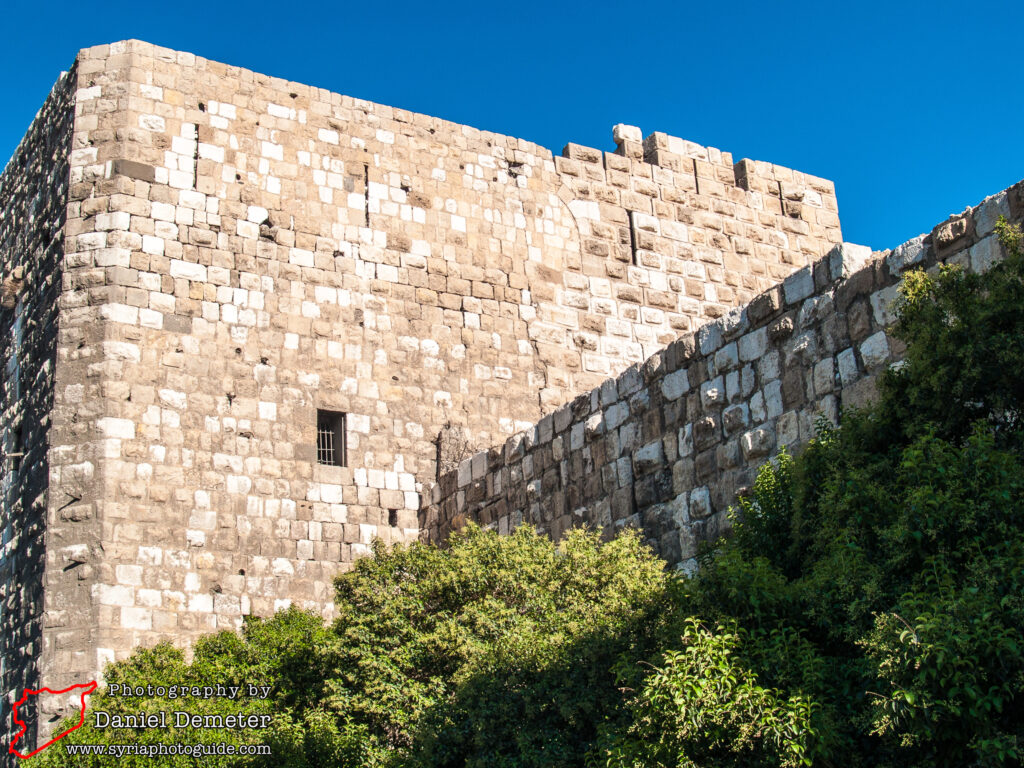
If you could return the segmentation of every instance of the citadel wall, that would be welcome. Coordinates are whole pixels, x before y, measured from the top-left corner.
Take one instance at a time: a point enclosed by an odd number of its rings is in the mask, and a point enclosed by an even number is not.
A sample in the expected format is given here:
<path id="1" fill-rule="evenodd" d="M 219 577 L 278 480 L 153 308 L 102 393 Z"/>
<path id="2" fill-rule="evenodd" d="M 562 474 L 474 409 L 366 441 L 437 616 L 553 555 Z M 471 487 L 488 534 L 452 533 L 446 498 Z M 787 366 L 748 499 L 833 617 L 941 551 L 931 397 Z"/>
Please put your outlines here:
<path id="1" fill-rule="evenodd" d="M 57 344 L 57 311 L 64 247 L 63 231 L 68 191 L 68 166 L 73 118 L 72 104 L 75 74 L 62 74 L 0 178 L 0 281 L 0 371 L 0 531 L 0 684 L 4 697 L 0 706 L 0 721 L 11 723 L 10 692 L 39 685 L 38 659 L 42 650 L 45 547 L 49 463 L 46 454 L 50 434 Z M 31 737 L 36 727 L 34 710 L 22 713 Z"/>
<path id="2" fill-rule="evenodd" d="M 889 335 L 900 276 L 907 268 L 932 268 L 939 263 L 955 263 L 977 272 L 1004 257 L 993 228 L 1000 215 L 1019 223 L 1024 217 L 1024 181 L 892 250 L 873 254 L 865 247 L 843 244 L 739 308 L 668 345 L 640 365 L 634 365 L 492 449 L 467 458 L 435 486 L 422 516 L 425 539 L 439 541 L 469 520 L 506 532 L 521 524 L 532 524 L 557 539 L 575 525 L 601 526 L 608 536 L 625 526 L 640 528 L 647 543 L 666 560 L 692 572 L 699 541 L 716 538 L 728 527 L 727 508 L 754 481 L 758 467 L 779 450 L 808 442 L 820 415 L 836 423 L 842 408 L 862 406 L 875 394 L 878 376 L 902 357 L 903 344 Z"/>
<path id="3" fill-rule="evenodd" d="M 616 127 L 616 154 L 569 144 L 562 158 L 527 142 L 290 83 L 133 40 L 81 51 L 70 84 L 74 103 L 62 264 L 37 263 L 34 271 L 60 277 L 59 330 L 53 375 L 41 675 L 53 687 L 83 682 L 138 645 L 190 639 L 292 603 L 331 612 L 332 578 L 379 539 L 389 544 L 418 538 L 421 495 L 465 445 L 493 445 L 803 266 L 841 241 L 832 183 L 766 163 L 732 162 L 729 154 L 627 126 Z M 318 465 L 316 429 L 319 409 L 346 413 L 348 460 L 345 467 Z"/>

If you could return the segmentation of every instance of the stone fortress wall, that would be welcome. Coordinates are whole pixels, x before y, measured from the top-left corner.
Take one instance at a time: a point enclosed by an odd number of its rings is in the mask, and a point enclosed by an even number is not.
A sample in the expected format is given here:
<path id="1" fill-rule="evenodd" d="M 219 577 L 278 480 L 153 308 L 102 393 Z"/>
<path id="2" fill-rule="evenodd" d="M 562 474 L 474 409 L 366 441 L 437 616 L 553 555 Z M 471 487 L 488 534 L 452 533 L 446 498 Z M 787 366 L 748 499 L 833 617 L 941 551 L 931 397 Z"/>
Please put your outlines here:
<path id="1" fill-rule="evenodd" d="M 33 454 L 33 470 L 49 477 L 45 506 L 45 573 L 8 579 L 9 590 L 33 593 L 25 615 L 42 634 L 40 647 L 10 657 L 3 693 L 10 698 L 24 679 L 39 677 L 52 688 L 92 679 L 107 662 L 164 639 L 181 642 L 293 603 L 331 613 L 333 577 L 380 539 L 386 543 L 416 540 L 423 491 L 470 446 L 492 446 L 820 256 L 841 239 L 832 183 L 770 164 L 731 160 L 729 154 L 627 126 L 617 126 L 615 154 L 569 144 L 562 158 L 528 142 L 291 83 L 133 40 L 84 50 L 35 130 L 40 135 L 62 124 L 67 147 L 48 177 L 63 228 L 53 263 L 35 257 L 26 223 L 10 216 L 32 196 L 18 164 L 5 170 L 5 268 L 17 258 L 30 267 L 21 302 L 47 279 L 60 289 L 46 378 L 37 382 L 50 411 L 32 416 L 49 463 Z M 348 467 L 320 466 L 315 455 L 318 408 L 347 413 Z"/>
<path id="2" fill-rule="evenodd" d="M 608 536 L 626 526 L 639 528 L 648 544 L 666 560 L 692 573 L 699 542 L 716 538 L 728 528 L 728 510 L 740 492 L 752 485 L 759 466 L 783 448 L 795 448 L 813 437 L 816 419 L 824 417 L 836 424 L 842 408 L 860 407 L 874 396 L 879 375 L 902 357 L 903 343 L 886 333 L 892 323 L 902 272 L 951 262 L 979 272 L 1005 256 L 994 231 L 999 215 L 1017 223 L 1024 219 L 1024 181 L 892 250 L 872 254 L 868 248 L 844 243 L 742 306 L 734 309 L 555 411 L 496 447 L 469 457 L 435 485 L 421 521 L 425 539 L 439 541 L 470 520 L 504 533 L 521 524 L 531 524 L 557 538 L 576 525 L 600 526 Z"/>
<path id="3" fill-rule="evenodd" d="M 560 158 L 528 142 L 326 92 L 135 41 L 83 50 L 24 144 L 55 131 L 67 145 L 40 188 L 18 164 L 3 176 L 4 279 L 15 259 L 29 267 L 25 284 L 11 286 L 24 308 L 48 280 L 61 291 L 47 331 L 22 343 L 53 363 L 37 376 L 31 471 L 50 482 L 32 497 L 46 528 L 10 514 L 4 540 L 5 606 L 15 593 L 34 596 L 17 609 L 40 636 L 5 657 L 4 696 L 30 678 L 55 688 L 94 678 L 106 662 L 167 638 L 186 645 L 195 637 L 295 603 L 331 614 L 333 578 L 380 538 L 385 544 L 439 536 L 470 516 L 507 527 L 518 511 L 557 535 L 569 520 L 623 519 L 624 485 L 595 518 L 553 486 L 546 463 L 541 474 L 563 508 L 556 516 L 507 496 L 516 478 L 477 457 L 431 492 L 443 469 L 470 452 L 541 428 L 536 445 L 562 431 L 594 396 L 645 430 L 643 442 L 604 447 L 636 471 L 637 499 L 665 490 L 650 415 L 641 418 L 634 377 L 682 363 L 680 345 L 708 321 L 753 317 L 735 311 L 827 254 L 841 242 L 834 188 L 824 180 L 669 137 L 617 125 L 614 154 L 569 144 Z M 737 386 L 751 398 L 744 418 L 759 425 L 751 385 L 773 409 L 770 363 L 757 363 L 757 382 L 750 381 L 754 340 L 717 365 L 730 404 Z M 347 467 L 321 466 L 315 457 L 318 408 L 346 413 Z M 585 425 L 569 427 L 557 473 L 606 465 Z M 58 245 L 41 253 L 21 211 L 47 191 Z M 18 576 L 7 542 L 45 536 L 45 572 Z M 649 536 L 669 557 L 686 550 L 676 511 L 653 515 Z M 702 428 L 694 423 L 694 478 L 709 470 Z M 687 514 L 700 517 L 702 493 L 697 484 L 686 492 Z M 710 520 L 726 494 L 705 482 Z M 666 437 L 659 450 L 675 467 L 679 448 Z M 673 398 L 676 422 L 691 391 Z M 9 312 L 1 317 L 5 338 L 16 325 Z"/>

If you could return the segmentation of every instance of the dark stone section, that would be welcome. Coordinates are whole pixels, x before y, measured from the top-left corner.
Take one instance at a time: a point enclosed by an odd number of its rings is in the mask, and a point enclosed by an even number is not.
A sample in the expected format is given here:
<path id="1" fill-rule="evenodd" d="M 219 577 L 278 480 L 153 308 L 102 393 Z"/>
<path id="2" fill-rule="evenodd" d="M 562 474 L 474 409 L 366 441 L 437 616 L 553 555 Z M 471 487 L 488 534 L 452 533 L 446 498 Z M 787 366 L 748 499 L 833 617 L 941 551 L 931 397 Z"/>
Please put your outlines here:
<path id="1" fill-rule="evenodd" d="M 3 662 L 1 720 L 6 726 L 12 722 L 11 703 L 27 688 L 39 687 L 39 660 L 42 650 L 43 588 L 48 481 L 48 444 L 57 343 L 57 323 L 62 274 L 76 75 L 74 69 L 60 78 L 0 178 L 0 278 L 4 287 L 0 309 L 0 468 L 2 503 L 0 507 L 0 604 L 2 608 L 0 646 Z M 29 728 L 18 747 L 35 743 L 37 718 L 33 707 L 18 709 Z M 5 759 L 17 763 L 15 756 L 6 754 Z"/>

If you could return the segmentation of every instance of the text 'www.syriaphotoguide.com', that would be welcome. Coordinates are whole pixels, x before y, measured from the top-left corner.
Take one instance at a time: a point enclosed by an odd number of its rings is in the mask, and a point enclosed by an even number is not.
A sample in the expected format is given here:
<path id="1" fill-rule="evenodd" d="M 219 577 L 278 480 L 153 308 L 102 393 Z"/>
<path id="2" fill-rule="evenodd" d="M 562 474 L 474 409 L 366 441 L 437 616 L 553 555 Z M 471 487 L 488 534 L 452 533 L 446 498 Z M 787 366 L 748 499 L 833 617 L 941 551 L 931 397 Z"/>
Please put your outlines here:
<path id="1" fill-rule="evenodd" d="M 196 757 L 214 755 L 237 755 L 241 756 L 260 755 L 271 755 L 270 745 L 239 745 L 220 742 L 222 743 L 198 744 L 69 744 L 66 749 L 68 755 L 99 756 L 112 756 L 116 757 L 129 756 L 170 756 L 179 755 Z"/>

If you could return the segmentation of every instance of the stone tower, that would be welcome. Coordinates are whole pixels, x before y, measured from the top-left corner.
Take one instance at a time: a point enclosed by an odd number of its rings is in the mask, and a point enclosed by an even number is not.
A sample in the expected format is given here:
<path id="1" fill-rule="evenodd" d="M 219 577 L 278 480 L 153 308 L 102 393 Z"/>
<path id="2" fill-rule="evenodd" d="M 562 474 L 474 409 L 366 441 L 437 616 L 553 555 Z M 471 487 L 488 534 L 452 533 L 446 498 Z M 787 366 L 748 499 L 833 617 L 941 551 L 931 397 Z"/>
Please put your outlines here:
<path id="1" fill-rule="evenodd" d="M 617 125 L 614 153 L 568 144 L 560 158 L 529 142 L 354 99 L 132 40 L 84 50 L 58 82 L 0 180 L 3 501 L 0 570 L 3 610 L 2 677 L 6 708 L 24 687 L 62 687 L 96 678 L 105 663 L 164 639 L 179 643 L 294 603 L 331 612 L 333 576 L 369 551 L 371 541 L 408 542 L 420 536 L 422 502 L 443 470 L 515 433 L 822 257 L 841 240 L 834 187 L 829 181 L 657 133 Z M 39 712 L 39 728 L 48 728 L 58 712 Z"/>

